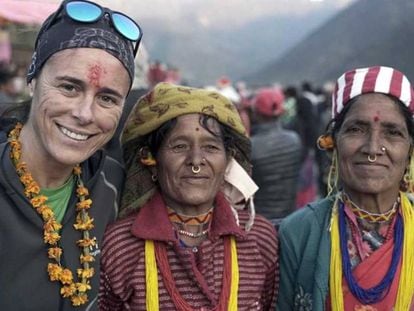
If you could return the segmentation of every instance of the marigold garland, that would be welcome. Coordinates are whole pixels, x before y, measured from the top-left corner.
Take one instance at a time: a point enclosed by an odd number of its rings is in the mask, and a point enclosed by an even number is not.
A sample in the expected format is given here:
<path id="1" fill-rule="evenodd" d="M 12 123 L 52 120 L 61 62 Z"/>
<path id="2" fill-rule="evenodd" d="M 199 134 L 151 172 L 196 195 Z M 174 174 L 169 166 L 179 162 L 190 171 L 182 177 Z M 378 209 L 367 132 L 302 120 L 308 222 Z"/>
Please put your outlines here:
<path id="1" fill-rule="evenodd" d="M 63 227 L 58 223 L 52 210 L 47 204 L 48 197 L 40 194 L 40 187 L 28 170 L 26 163 L 21 161 L 21 144 L 19 140 L 22 124 L 17 123 L 14 129 L 9 133 L 8 140 L 11 147 L 10 156 L 15 166 L 18 175 L 25 189 L 24 190 L 25 195 L 30 201 L 32 206 L 42 218 L 44 222 L 44 243 L 49 245 L 48 253 L 48 257 L 52 262 L 48 263 L 47 270 L 51 281 L 58 281 L 62 284 L 60 292 L 63 297 L 71 300 L 73 306 L 79 306 L 86 303 L 88 299 L 87 293 L 91 288 L 89 280 L 94 274 L 94 269 L 88 265 L 94 261 L 94 257 L 90 254 L 89 247 L 96 245 L 96 237 L 91 238 L 89 232 L 94 227 L 92 218 L 88 215 L 87 210 L 92 206 L 92 200 L 86 198 L 89 194 L 88 190 L 84 185 L 81 179 L 81 168 L 78 164 L 74 167 L 73 172 L 77 181 L 77 188 L 76 192 L 79 201 L 76 205 L 77 215 L 75 224 L 73 225 L 75 229 L 82 232 L 82 239 L 78 240 L 77 244 L 81 249 L 80 261 L 82 268 L 76 270 L 79 281 L 75 282 L 72 271 L 62 266 L 60 261 L 63 251 L 58 245 L 61 237 L 58 231 Z"/>

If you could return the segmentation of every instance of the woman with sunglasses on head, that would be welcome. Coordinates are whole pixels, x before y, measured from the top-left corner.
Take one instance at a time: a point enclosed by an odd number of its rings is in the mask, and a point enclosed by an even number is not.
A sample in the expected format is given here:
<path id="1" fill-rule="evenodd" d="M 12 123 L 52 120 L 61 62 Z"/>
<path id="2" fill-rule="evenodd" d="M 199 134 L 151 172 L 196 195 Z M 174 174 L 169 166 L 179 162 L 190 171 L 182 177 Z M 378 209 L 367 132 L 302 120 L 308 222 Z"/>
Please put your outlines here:
<path id="1" fill-rule="evenodd" d="M 96 299 L 99 283 L 100 246 L 106 225 L 115 219 L 119 197 L 119 190 L 123 181 L 123 168 L 119 161 L 103 150 L 106 143 L 112 138 L 120 119 L 126 97 L 132 85 L 134 74 L 134 59 L 142 34 L 137 24 L 124 14 L 101 7 L 93 2 L 68 0 L 63 2 L 55 13 L 44 22 L 38 34 L 27 80 L 32 96 L 29 114 L 22 120 L 2 120 L 0 136 L 0 271 L 0 310 L 90 310 L 97 309 Z"/>
<path id="2" fill-rule="evenodd" d="M 330 152 L 332 159 L 327 197 L 293 214 L 283 221 L 279 231 L 281 244 L 281 277 L 278 310 L 354 310 L 401 311 L 414 310 L 413 300 L 414 290 L 414 228 L 413 191 L 414 157 L 413 153 L 414 131 L 414 92 L 410 83 L 403 73 L 390 67 L 376 66 L 348 71 L 338 79 L 333 95 L 332 120 L 328 127 L 327 133 L 318 139 L 318 146 Z"/>
<path id="3" fill-rule="evenodd" d="M 277 243 L 275 230 L 269 221 L 260 216 L 254 216 L 254 207 L 243 209 L 257 188 L 249 176 L 250 166 L 250 141 L 235 106 L 223 96 L 213 91 L 160 83 L 149 93 L 138 101 L 125 128 L 122 138 L 124 143 L 127 177 L 120 211 L 126 217 L 107 228 L 102 248 L 101 283 L 99 298 L 100 309 L 109 311 L 124 310 L 215 310 L 219 311 L 254 310 L 274 310 L 277 287 Z"/>

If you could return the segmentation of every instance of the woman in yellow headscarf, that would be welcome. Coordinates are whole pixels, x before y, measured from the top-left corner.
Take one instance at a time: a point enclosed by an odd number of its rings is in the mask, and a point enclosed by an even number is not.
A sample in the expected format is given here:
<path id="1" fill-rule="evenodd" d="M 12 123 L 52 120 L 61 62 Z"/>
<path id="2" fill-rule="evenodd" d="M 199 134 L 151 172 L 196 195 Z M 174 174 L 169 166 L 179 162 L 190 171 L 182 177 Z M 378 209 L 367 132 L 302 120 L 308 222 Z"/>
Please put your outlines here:
<path id="1" fill-rule="evenodd" d="M 103 246 L 101 279 L 100 310 L 274 310 L 277 285 L 277 244 L 275 231 L 271 224 L 261 216 L 255 216 L 250 199 L 256 188 L 248 175 L 250 144 L 236 109 L 227 99 L 215 92 L 206 90 L 161 83 L 148 94 L 139 100 L 126 126 L 123 136 L 127 169 L 127 178 L 122 205 L 122 215 L 128 215 L 108 229 Z M 247 210 L 243 209 L 245 203 L 251 207 Z"/>

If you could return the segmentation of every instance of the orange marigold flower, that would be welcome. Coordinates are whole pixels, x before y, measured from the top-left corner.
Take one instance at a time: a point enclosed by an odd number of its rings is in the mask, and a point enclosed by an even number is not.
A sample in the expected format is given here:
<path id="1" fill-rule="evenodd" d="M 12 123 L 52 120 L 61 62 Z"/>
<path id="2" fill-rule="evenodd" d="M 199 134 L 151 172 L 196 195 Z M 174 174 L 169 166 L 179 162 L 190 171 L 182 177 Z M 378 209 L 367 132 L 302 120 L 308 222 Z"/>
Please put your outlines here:
<path id="1" fill-rule="evenodd" d="M 91 289 L 91 287 L 89 283 L 85 283 L 81 282 L 83 283 L 78 282 L 77 284 L 76 282 L 76 287 L 78 292 L 84 293 L 89 290 Z"/>
<path id="2" fill-rule="evenodd" d="M 46 196 L 42 195 L 38 195 L 34 197 L 30 200 L 30 201 L 34 208 L 35 206 L 35 208 L 39 207 L 45 203 L 49 199 Z"/>
<path id="3" fill-rule="evenodd" d="M 20 150 L 17 150 L 13 149 L 15 150 L 11 151 L 11 158 L 15 160 L 15 161 L 19 161 L 20 159 L 21 154 Z"/>
<path id="4" fill-rule="evenodd" d="M 88 209 L 90 208 L 92 204 L 92 200 L 91 199 L 87 199 L 77 203 L 76 206 L 76 210 Z"/>
<path id="5" fill-rule="evenodd" d="M 58 247 L 52 247 L 48 249 L 48 256 L 50 259 L 54 259 L 58 261 L 60 258 L 62 254 L 62 249 Z"/>
<path id="6" fill-rule="evenodd" d="M 73 277 L 72 272 L 68 269 L 64 268 L 66 269 L 63 269 L 61 274 L 60 275 L 60 280 L 62 284 L 69 284 L 73 282 Z"/>
<path id="7" fill-rule="evenodd" d="M 94 256 L 93 256 L 89 254 L 87 255 L 81 254 L 80 257 L 80 261 L 82 264 L 87 262 L 89 263 L 95 261 L 95 260 Z"/>
<path id="8" fill-rule="evenodd" d="M 75 284 L 71 283 L 71 284 L 63 286 L 62 287 L 60 291 L 61 295 L 65 298 L 71 297 L 71 296 L 75 294 L 76 290 L 76 288 Z"/>
<path id="9" fill-rule="evenodd" d="M 40 214 L 43 220 L 46 221 L 54 217 L 54 214 L 50 207 L 46 205 L 42 205 L 36 209 L 37 213 Z"/>
<path id="10" fill-rule="evenodd" d="M 152 157 L 142 158 L 141 157 L 140 161 L 143 165 L 148 166 L 155 166 L 156 164 L 156 160 L 151 156 Z"/>
<path id="11" fill-rule="evenodd" d="M 77 269 L 77 273 L 79 278 L 91 278 L 94 274 L 94 268 L 88 268 L 86 269 Z"/>
<path id="12" fill-rule="evenodd" d="M 21 154 L 21 143 L 18 141 L 12 141 L 14 140 L 10 141 L 11 151 L 16 153 L 18 154 L 16 158 L 13 159 L 19 161 L 19 163 L 25 164 L 25 162 L 21 161 L 20 162 Z"/>
<path id="13" fill-rule="evenodd" d="M 19 162 L 16 166 L 16 171 L 20 174 L 27 172 L 27 166 L 26 162 Z"/>
<path id="14" fill-rule="evenodd" d="M 94 219 L 89 217 L 90 216 L 86 214 L 83 216 L 79 214 L 78 214 L 76 218 L 76 223 L 73 225 L 76 230 L 89 230 L 93 228 L 95 228 L 94 227 L 93 223 Z"/>
<path id="15" fill-rule="evenodd" d="M 25 174 L 21 176 L 20 175 L 20 180 L 23 184 L 23 185 L 27 186 L 31 184 L 33 182 L 34 182 L 32 175 L 29 173 L 27 173 Z"/>
<path id="16" fill-rule="evenodd" d="M 51 218 L 45 222 L 43 227 L 45 231 L 49 232 L 53 232 L 58 231 L 62 228 L 62 225 L 55 220 L 54 218 Z"/>
<path id="17" fill-rule="evenodd" d="M 322 135 L 318 137 L 317 143 L 318 147 L 323 150 L 332 150 L 334 147 L 334 142 L 332 136 L 328 134 L 329 135 Z"/>
<path id="18" fill-rule="evenodd" d="M 15 149 L 19 149 L 19 150 L 21 149 L 21 145 L 19 141 L 14 140 L 10 140 L 10 143 L 9 141 L 11 148 Z"/>
<path id="19" fill-rule="evenodd" d="M 33 180 L 30 184 L 26 185 L 25 191 L 25 195 L 29 197 L 30 196 L 34 195 L 38 195 L 40 192 L 40 188 L 38 184 L 34 181 Z"/>
<path id="20" fill-rule="evenodd" d="M 56 232 L 52 232 L 44 231 L 44 242 L 47 244 L 52 245 L 56 245 L 57 243 L 60 239 L 60 235 Z"/>
<path id="21" fill-rule="evenodd" d="M 60 278 L 60 274 L 62 273 L 63 269 L 59 265 L 51 263 L 49 263 L 47 269 L 51 281 L 58 281 Z"/>
<path id="22" fill-rule="evenodd" d="M 76 191 L 79 196 L 86 196 L 90 193 L 89 192 L 87 188 L 83 186 L 79 186 Z"/>
<path id="23" fill-rule="evenodd" d="M 79 294 L 71 297 L 71 299 L 73 306 L 79 306 L 85 304 L 88 300 L 88 298 L 86 294 Z"/>
<path id="24" fill-rule="evenodd" d="M 73 168 L 73 173 L 76 175 L 80 175 L 82 170 L 81 171 L 81 167 L 78 165 Z"/>
<path id="25" fill-rule="evenodd" d="M 95 237 L 91 239 L 89 238 L 81 239 L 77 241 L 78 246 L 82 247 L 86 247 L 95 246 L 96 244 L 96 237 Z"/>

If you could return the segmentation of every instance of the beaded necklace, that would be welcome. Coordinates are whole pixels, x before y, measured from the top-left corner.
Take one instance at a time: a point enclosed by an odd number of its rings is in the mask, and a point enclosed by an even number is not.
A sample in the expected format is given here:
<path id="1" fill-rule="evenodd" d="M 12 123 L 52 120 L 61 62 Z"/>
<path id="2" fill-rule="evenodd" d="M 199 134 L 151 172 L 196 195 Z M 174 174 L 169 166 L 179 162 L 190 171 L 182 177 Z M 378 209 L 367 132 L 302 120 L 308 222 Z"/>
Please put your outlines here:
<path id="1" fill-rule="evenodd" d="M 93 219 L 89 217 L 87 211 L 91 206 L 92 200 L 87 198 L 89 194 L 81 178 L 81 167 L 77 165 L 73 168 L 73 173 L 76 179 L 77 187 L 76 193 L 79 201 L 76 205 L 76 209 L 78 212 L 74 228 L 82 233 L 82 238 L 75 243 L 81 248 L 80 262 L 83 268 L 77 269 L 78 280 L 75 281 L 72 271 L 62 266 L 61 261 L 63 251 L 59 244 L 61 237 L 58 231 L 63 227 L 56 219 L 54 213 L 47 203 L 48 197 L 40 194 L 40 187 L 34 179 L 29 171 L 26 163 L 21 160 L 21 144 L 19 140 L 22 124 L 18 122 L 8 136 L 8 141 L 11 147 L 10 156 L 16 169 L 16 171 L 24 187 L 24 193 L 30 202 L 32 206 L 41 217 L 44 223 L 44 243 L 48 245 L 48 257 L 52 262 L 48 263 L 47 269 L 50 281 L 57 281 L 61 283 L 61 287 L 60 292 L 63 297 L 71 300 L 73 306 L 79 306 L 85 304 L 88 300 L 87 292 L 91 289 L 89 280 L 94 274 L 94 268 L 90 267 L 90 263 L 94 261 L 94 257 L 89 252 L 90 247 L 96 245 L 96 237 L 90 238 L 89 230 L 94 229 Z"/>
<path id="2" fill-rule="evenodd" d="M 365 210 L 361 208 L 355 203 L 351 200 L 347 194 L 343 193 L 342 194 L 342 199 L 346 204 L 347 202 L 349 206 L 352 211 L 358 218 L 366 220 L 373 223 L 379 222 L 377 223 L 385 222 L 389 221 L 395 214 L 397 210 L 397 208 L 399 204 L 399 198 L 395 201 L 392 208 L 388 211 L 384 213 L 379 214 L 377 213 L 372 213 Z"/>
<path id="3" fill-rule="evenodd" d="M 214 207 L 210 208 L 207 212 L 200 215 L 195 216 L 191 216 L 177 213 L 176 211 L 169 207 L 167 207 L 168 211 L 168 216 L 171 222 L 182 223 L 190 225 L 200 225 L 208 222 L 211 220 Z"/>
<path id="4" fill-rule="evenodd" d="M 411 272 L 414 265 L 414 210 L 412 204 L 405 193 L 400 192 L 400 196 L 402 219 L 403 234 L 402 241 L 402 257 L 397 296 L 394 308 L 397 311 L 402 311 L 409 310 L 414 294 L 414 274 Z M 340 246 L 339 213 L 339 196 L 337 196 L 334 203 L 332 211 L 330 227 L 331 243 L 331 249 L 329 275 L 329 282 L 331 302 L 332 311 L 341 311 L 345 310 L 344 305 L 342 282 L 343 273 L 341 247 Z"/>
<path id="5" fill-rule="evenodd" d="M 195 239 L 200 238 L 208 234 L 209 230 L 210 223 L 212 218 L 214 207 L 213 207 L 208 211 L 200 215 L 195 216 L 191 216 L 178 213 L 171 208 L 167 206 L 168 212 L 168 216 L 171 222 L 172 222 L 177 233 Z M 189 228 L 197 229 L 197 232 L 191 232 Z"/>
<path id="6" fill-rule="evenodd" d="M 352 293 L 358 300 L 364 304 L 373 304 L 378 302 L 384 298 L 390 287 L 395 275 L 401 255 L 403 236 L 404 236 L 401 215 L 397 213 L 397 217 L 394 230 L 394 245 L 391 264 L 384 278 L 376 285 L 368 289 L 361 288 L 352 274 L 352 270 L 347 243 L 347 237 L 344 206 L 342 200 L 339 205 L 339 230 L 340 246 L 342 257 L 343 272 L 349 288 Z"/>

